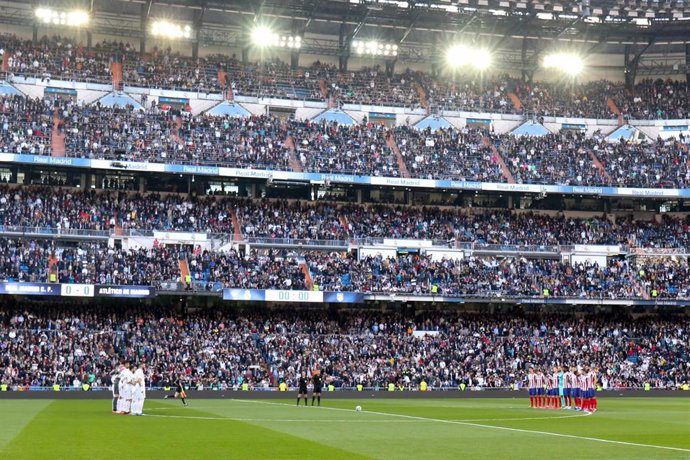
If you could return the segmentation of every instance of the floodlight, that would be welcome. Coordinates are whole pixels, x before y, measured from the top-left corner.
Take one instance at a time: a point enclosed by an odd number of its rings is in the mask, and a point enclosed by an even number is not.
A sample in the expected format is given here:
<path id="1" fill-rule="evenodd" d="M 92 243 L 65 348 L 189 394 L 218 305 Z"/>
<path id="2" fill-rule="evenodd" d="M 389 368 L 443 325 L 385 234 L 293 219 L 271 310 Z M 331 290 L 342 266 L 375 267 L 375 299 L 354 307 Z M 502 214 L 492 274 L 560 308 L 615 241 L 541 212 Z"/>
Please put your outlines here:
<path id="1" fill-rule="evenodd" d="M 265 47 L 274 46 L 279 44 L 279 39 L 278 35 L 273 32 L 269 27 L 265 26 L 258 26 L 251 32 L 251 37 L 252 43 L 256 46 L 261 47 Z"/>
<path id="2" fill-rule="evenodd" d="M 192 29 L 190 25 L 184 25 L 176 24 L 166 20 L 156 20 L 151 23 L 151 28 L 150 30 L 152 35 L 166 38 L 175 39 L 184 38 L 188 39 L 192 38 Z"/>
<path id="3" fill-rule="evenodd" d="M 398 56 L 398 45 L 394 43 L 379 42 L 375 40 L 368 41 L 352 41 L 352 50 L 359 55 L 382 56 Z"/>
<path id="4" fill-rule="evenodd" d="M 555 69 L 574 76 L 578 74 L 583 70 L 584 66 L 582 58 L 574 54 L 566 53 L 553 53 L 544 57 L 543 62 L 543 66 L 548 69 Z"/>
<path id="5" fill-rule="evenodd" d="M 447 49 L 446 54 L 446 60 L 448 65 L 453 68 L 468 66 L 474 67 L 480 70 L 485 70 L 491 65 L 492 59 L 491 53 L 488 50 L 480 48 L 473 48 L 463 45 L 456 45 Z"/>
<path id="6" fill-rule="evenodd" d="M 90 18 L 89 13 L 83 10 L 59 11 L 44 7 L 40 7 L 35 9 L 35 15 L 38 20 L 43 23 L 46 24 L 60 25 L 74 27 L 80 27 L 88 24 Z"/>

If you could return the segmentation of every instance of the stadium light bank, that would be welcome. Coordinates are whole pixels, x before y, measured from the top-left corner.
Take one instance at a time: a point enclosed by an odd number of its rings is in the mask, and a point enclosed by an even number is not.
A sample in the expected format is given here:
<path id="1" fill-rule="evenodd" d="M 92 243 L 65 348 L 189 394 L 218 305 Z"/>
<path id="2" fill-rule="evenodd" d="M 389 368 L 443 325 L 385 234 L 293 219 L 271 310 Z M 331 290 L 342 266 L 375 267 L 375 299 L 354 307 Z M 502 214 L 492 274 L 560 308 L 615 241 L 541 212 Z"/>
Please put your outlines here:
<path id="1" fill-rule="evenodd" d="M 554 53 L 545 56 L 543 60 L 543 68 L 557 70 L 570 75 L 575 76 L 582 72 L 584 65 L 583 59 L 575 54 L 569 53 Z"/>
<path id="2" fill-rule="evenodd" d="M 397 43 L 389 42 L 381 42 L 374 40 L 356 40 L 352 42 L 351 48 L 355 54 L 360 55 L 395 57 L 398 55 L 398 49 L 399 47 Z"/>
<path id="3" fill-rule="evenodd" d="M 37 7 L 34 12 L 38 21 L 44 24 L 74 27 L 81 27 L 87 25 L 90 20 L 88 11 L 80 10 L 60 11 L 45 7 Z"/>
<path id="4" fill-rule="evenodd" d="M 165 20 L 156 20 L 151 23 L 150 32 L 152 36 L 174 39 L 191 39 L 193 35 L 191 26 L 178 24 Z"/>
<path id="5" fill-rule="evenodd" d="M 302 45 L 302 38 L 298 35 L 281 35 L 273 31 L 268 26 L 259 26 L 252 30 L 251 36 L 251 40 L 254 45 L 260 48 L 278 47 L 283 48 L 300 49 Z"/>
<path id="6" fill-rule="evenodd" d="M 446 62 L 448 66 L 452 68 L 473 67 L 479 70 L 484 70 L 490 67 L 492 62 L 492 56 L 489 50 L 479 48 L 475 48 L 464 45 L 454 45 L 446 50 Z"/>

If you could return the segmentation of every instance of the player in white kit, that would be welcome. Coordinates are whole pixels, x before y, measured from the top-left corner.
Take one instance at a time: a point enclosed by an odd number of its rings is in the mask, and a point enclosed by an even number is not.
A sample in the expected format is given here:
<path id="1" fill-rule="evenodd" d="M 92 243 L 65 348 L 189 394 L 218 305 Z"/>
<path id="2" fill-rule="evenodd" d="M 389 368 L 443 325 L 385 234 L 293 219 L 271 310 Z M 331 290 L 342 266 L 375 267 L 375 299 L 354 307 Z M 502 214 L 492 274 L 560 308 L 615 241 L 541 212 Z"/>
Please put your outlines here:
<path id="1" fill-rule="evenodd" d="M 145 368 L 143 364 L 141 364 L 134 373 L 132 381 L 133 384 L 132 389 L 132 394 L 131 415 L 143 416 L 143 408 L 146 395 L 145 380 Z"/>
<path id="2" fill-rule="evenodd" d="M 130 364 L 125 361 L 124 367 L 120 375 L 119 388 L 120 386 L 118 405 L 118 412 L 121 414 L 128 414 L 131 412 L 132 394 L 132 386 L 133 374 L 130 369 Z"/>

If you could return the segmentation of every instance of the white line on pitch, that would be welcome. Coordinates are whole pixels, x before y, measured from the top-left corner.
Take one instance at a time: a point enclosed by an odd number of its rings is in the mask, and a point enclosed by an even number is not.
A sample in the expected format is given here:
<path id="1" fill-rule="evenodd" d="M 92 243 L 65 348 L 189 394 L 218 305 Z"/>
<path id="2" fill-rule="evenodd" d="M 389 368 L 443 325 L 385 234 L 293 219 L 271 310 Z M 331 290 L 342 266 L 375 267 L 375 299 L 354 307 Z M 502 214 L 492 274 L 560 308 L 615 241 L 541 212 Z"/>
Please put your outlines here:
<path id="1" fill-rule="evenodd" d="M 684 448 L 637 443 L 574 435 L 534 430 L 523 429 L 481 424 L 454 420 L 448 420 L 423 417 L 399 414 L 373 411 L 367 411 L 363 413 L 378 415 L 384 415 L 409 419 L 427 421 L 432 421 L 440 423 L 461 425 L 474 427 L 532 434 L 537 434 L 565 438 L 584 440 L 595 442 L 629 446 L 686 452 L 690 452 L 690 449 Z M 279 403 L 264 401 L 250 400 L 232 399 L 233 401 L 273 405 L 288 406 L 292 406 L 291 404 Z M 321 406 L 320 409 L 352 412 L 352 410 L 339 408 L 327 407 Z M 586 413 L 581 416 L 587 416 L 591 414 Z"/>
<path id="2" fill-rule="evenodd" d="M 246 422 L 284 422 L 297 423 L 301 422 L 306 423 L 325 423 L 323 422 L 334 423 L 415 423 L 418 421 L 412 420 L 368 420 L 346 419 L 290 419 L 268 418 L 261 419 L 255 418 L 214 417 L 202 416 L 170 415 L 146 414 L 150 417 L 171 418 L 191 419 L 210 420 L 237 421 Z"/>

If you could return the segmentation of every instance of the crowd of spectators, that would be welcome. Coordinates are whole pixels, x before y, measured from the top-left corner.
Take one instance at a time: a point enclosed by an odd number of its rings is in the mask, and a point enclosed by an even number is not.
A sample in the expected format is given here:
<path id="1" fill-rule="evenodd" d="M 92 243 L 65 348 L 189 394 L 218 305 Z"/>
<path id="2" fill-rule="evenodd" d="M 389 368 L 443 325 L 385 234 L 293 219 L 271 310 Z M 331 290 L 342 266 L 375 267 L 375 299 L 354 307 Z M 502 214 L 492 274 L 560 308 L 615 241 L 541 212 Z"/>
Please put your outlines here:
<path id="1" fill-rule="evenodd" d="M 537 315 L 514 312 L 481 315 L 450 311 L 395 313 L 310 310 L 203 310 L 183 315 L 159 307 L 133 308 L 98 306 L 6 306 L 0 310 L 0 382 L 13 390 L 57 386 L 79 389 L 87 382 L 93 390 L 108 388 L 113 371 L 121 360 L 146 363 L 151 387 L 167 386 L 178 374 L 190 389 L 238 389 L 245 383 L 256 390 L 275 389 L 281 381 L 295 388 L 300 371 L 321 371 L 327 383 L 346 390 L 362 383 L 363 387 L 384 389 L 391 382 L 408 390 L 417 389 L 423 380 L 435 390 L 464 389 L 471 390 L 515 387 L 526 388 L 526 375 L 529 367 L 550 368 L 555 365 L 590 366 L 598 369 L 599 383 L 604 390 L 650 387 L 677 389 L 690 380 L 690 348 L 687 318 L 633 317 L 622 315 Z"/>
<path id="2" fill-rule="evenodd" d="M 177 195 L 139 194 L 127 192 L 98 192 L 94 190 L 82 191 L 75 189 L 51 187 L 19 187 L 1 186 L 0 191 L 0 224 L 4 227 L 35 227 L 67 232 L 71 230 L 109 230 L 117 228 L 125 229 L 224 233 L 233 234 L 234 228 L 229 207 L 233 202 L 227 199 L 211 198 L 190 199 Z"/>
<path id="3" fill-rule="evenodd" d="M 405 126 L 390 130 L 381 125 L 365 123 L 348 126 L 335 123 L 292 120 L 285 121 L 270 115 L 242 117 L 196 115 L 155 103 L 145 110 L 135 110 L 131 107 L 106 107 L 99 104 L 87 105 L 67 99 L 58 101 L 59 129 L 65 133 L 66 155 L 85 158 L 138 161 L 177 162 L 196 164 L 216 164 L 245 168 L 285 170 L 300 168 L 304 171 L 402 177 L 401 168 L 415 178 L 464 180 L 486 182 L 505 182 L 510 179 L 500 165 L 500 155 L 516 183 L 601 186 L 606 185 L 643 187 L 684 188 L 690 184 L 687 144 L 677 140 L 645 139 L 641 142 L 609 141 L 599 134 L 589 137 L 579 133 L 565 132 L 538 137 L 494 134 L 471 128 L 427 130 L 418 130 Z M 10 153 L 51 155 L 52 103 L 20 96 L 0 96 L 0 149 Z"/>
<path id="4" fill-rule="evenodd" d="M 488 133 L 478 129 L 439 129 L 432 133 L 430 129 L 421 131 L 408 127 L 400 127 L 395 130 L 393 135 L 406 165 L 407 169 L 411 176 L 428 179 L 444 179 L 475 180 L 485 182 L 503 182 L 502 173 L 496 156 L 491 147 L 491 140 Z"/>
<path id="5" fill-rule="evenodd" d="M 630 260 L 610 258 L 604 267 L 593 261 L 571 263 L 558 260 L 538 259 L 511 256 L 501 258 L 474 256 L 462 258 L 435 258 L 429 255 L 408 254 L 395 257 L 378 255 L 358 257 L 349 253 L 284 250 L 268 250 L 240 253 L 232 248 L 206 249 L 156 243 L 150 248 L 134 246 L 128 249 L 95 242 L 70 243 L 58 240 L 1 238 L 0 243 L 0 280 L 11 282 L 46 282 L 160 286 L 164 283 L 183 283 L 180 259 L 186 263 L 193 283 L 200 289 L 215 290 L 220 288 L 349 291 L 367 293 L 430 295 L 492 298 L 503 297 L 584 298 L 610 299 L 651 298 L 690 298 L 690 268 L 687 262 L 676 258 Z"/>
<path id="6" fill-rule="evenodd" d="M 400 176 L 398 164 L 392 149 L 388 144 L 390 134 L 384 126 L 368 123 L 349 126 L 331 122 L 291 121 L 288 126 L 289 132 L 294 143 L 296 156 L 305 170 L 328 173 L 344 173 L 396 177 Z"/>
<path id="7" fill-rule="evenodd" d="M 61 110 L 65 121 L 66 147 L 69 155 L 90 158 L 102 158 L 119 160 L 168 162 L 173 161 L 197 164 L 229 164 L 237 167 L 263 169 L 288 169 L 288 152 L 284 145 L 285 138 L 284 129 L 278 117 L 252 116 L 248 118 L 195 116 L 185 111 L 173 110 L 157 104 L 145 110 L 135 110 L 131 107 L 104 107 L 97 103 L 92 106 L 83 106 L 66 100 Z"/>
<path id="8" fill-rule="evenodd" d="M 54 240 L 34 240 L 1 238 L 0 243 L 0 280 L 8 282 L 49 282 L 89 284 L 146 285 L 158 286 L 161 282 L 179 280 L 180 276 L 179 261 L 185 254 L 181 249 L 173 246 L 159 246 L 149 249 L 126 249 L 110 247 L 104 243 L 83 243 L 71 245 Z"/>
<path id="9" fill-rule="evenodd" d="M 690 119 L 690 93 L 686 82 L 656 79 L 647 79 L 636 84 L 633 92 L 620 89 L 615 101 L 620 111 L 626 118 L 643 120 L 672 119 Z"/>
<path id="10" fill-rule="evenodd" d="M 501 136 L 499 149 L 516 182 L 521 183 L 553 184 L 562 185 L 605 184 L 610 181 L 595 165 L 589 153 L 595 140 L 586 138 L 584 134 L 566 133 L 559 133 L 539 137 L 523 136 Z"/>
<path id="11" fill-rule="evenodd" d="M 648 140 L 642 143 L 627 143 L 623 141 L 612 143 L 601 142 L 594 146 L 593 150 L 611 179 L 607 181 L 618 186 L 631 186 L 665 188 L 671 187 L 678 188 L 686 188 L 690 182 L 690 173 L 688 149 L 687 145 L 674 139 L 666 140 L 658 139 L 656 140 Z"/>
<path id="12" fill-rule="evenodd" d="M 314 283 L 326 291 L 343 291 L 399 293 L 407 294 L 472 297 L 563 297 L 612 299 L 642 297 L 635 284 L 636 266 L 625 261 L 612 258 L 605 267 L 591 262 L 573 264 L 544 259 L 469 257 L 458 259 L 435 259 L 431 257 L 412 254 L 397 257 L 369 256 L 357 260 L 354 256 L 336 253 L 314 253 L 307 257 Z M 665 290 L 660 294 L 661 287 L 657 287 L 657 296 L 686 297 L 690 294 L 690 286 L 687 282 L 688 265 L 677 264 L 676 276 L 669 279 L 676 291 Z"/>
<path id="13" fill-rule="evenodd" d="M 60 233 L 72 230 L 144 230 L 179 231 L 235 235 L 263 240 L 346 240 L 367 238 L 414 239 L 494 245 L 550 246 L 579 244 L 616 245 L 645 248 L 690 248 L 690 223 L 687 218 L 667 215 L 649 220 L 634 219 L 631 215 L 593 215 L 589 217 L 571 217 L 561 214 L 498 210 L 473 210 L 455 208 L 354 204 L 330 202 L 309 203 L 296 201 L 215 197 L 190 198 L 175 194 L 165 194 L 84 190 L 74 188 L 37 186 L 23 187 L 0 185 L 0 225 L 4 228 L 25 227 Z M 238 229 L 233 222 L 233 210 L 237 218 Z"/>
<path id="14" fill-rule="evenodd" d="M 335 204 L 321 203 L 318 206 L 298 201 L 294 202 L 262 200 L 258 201 L 244 200 L 238 200 L 235 209 L 236 214 L 241 227 L 242 236 L 246 238 L 269 239 L 282 239 L 293 240 L 298 239 L 321 240 L 344 240 L 348 238 L 348 229 L 344 227 L 339 216 L 343 213 Z"/>
<path id="15" fill-rule="evenodd" d="M 444 110 L 502 113 L 521 113 L 537 116 L 555 116 L 609 119 L 617 117 L 609 103 L 611 98 L 622 116 L 631 119 L 684 119 L 690 116 L 690 97 L 686 83 L 669 80 L 643 80 L 630 89 L 621 83 L 602 80 L 587 82 L 568 81 L 526 83 L 506 75 L 483 76 L 445 73 L 436 74 L 408 69 L 398 73 L 389 74 L 379 66 L 341 72 L 334 66 L 317 61 L 307 67 L 292 69 L 289 64 L 271 57 L 257 63 L 242 64 L 235 56 L 211 55 L 192 59 L 170 49 L 154 48 L 143 56 L 135 52 L 136 47 L 128 43 L 113 41 L 99 42 L 90 49 L 75 40 L 58 36 L 41 38 L 36 43 L 8 34 L 0 35 L 0 47 L 9 54 L 7 70 L 13 74 L 77 81 L 111 82 L 111 62 L 123 62 L 123 81 L 132 86 L 202 92 L 220 92 L 230 88 L 235 95 L 308 100 L 333 100 L 345 105 L 349 103 L 386 106 L 402 106 L 413 109 L 422 107 Z M 511 99 L 511 92 L 521 101 L 517 106 Z"/>
<path id="16" fill-rule="evenodd" d="M 49 103 L 43 100 L 13 95 L 0 95 L 0 151 L 8 153 L 42 155 L 51 155 L 51 133 L 53 126 L 53 110 Z"/>

